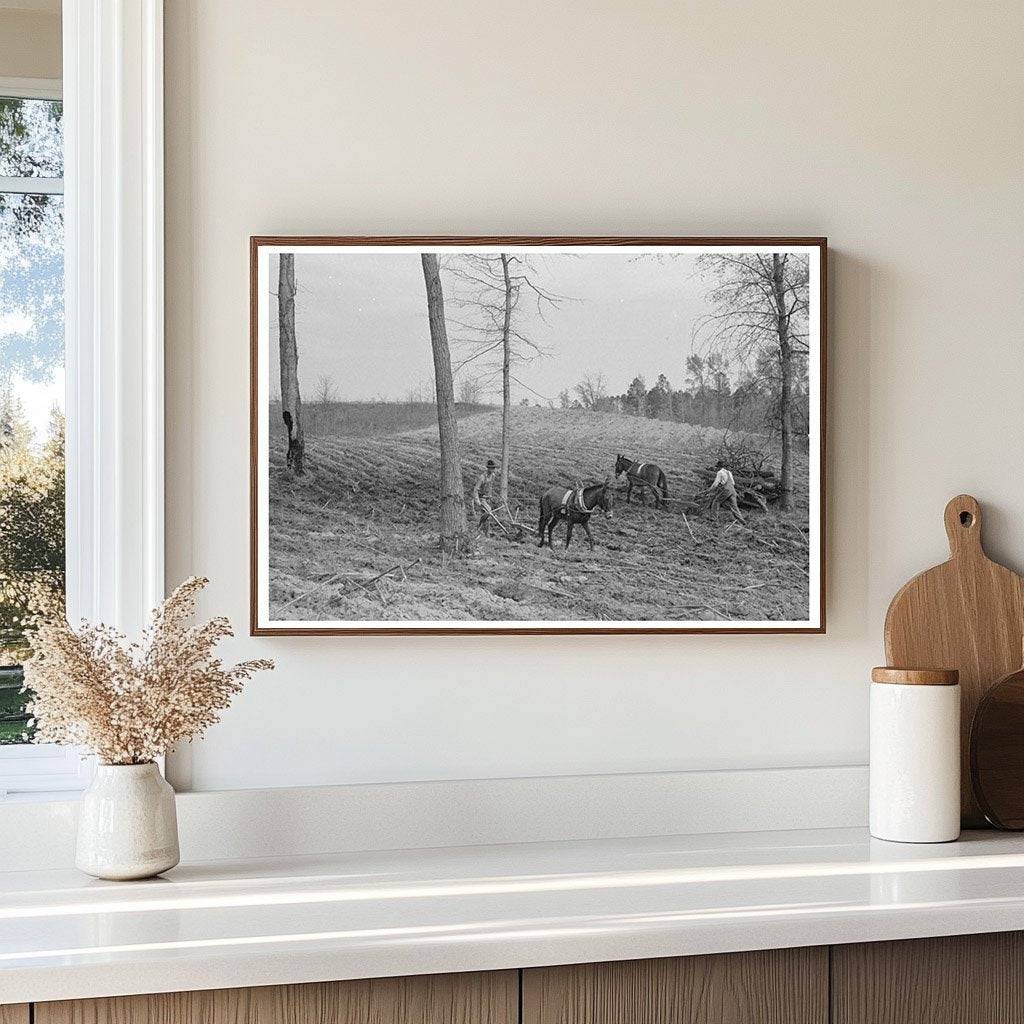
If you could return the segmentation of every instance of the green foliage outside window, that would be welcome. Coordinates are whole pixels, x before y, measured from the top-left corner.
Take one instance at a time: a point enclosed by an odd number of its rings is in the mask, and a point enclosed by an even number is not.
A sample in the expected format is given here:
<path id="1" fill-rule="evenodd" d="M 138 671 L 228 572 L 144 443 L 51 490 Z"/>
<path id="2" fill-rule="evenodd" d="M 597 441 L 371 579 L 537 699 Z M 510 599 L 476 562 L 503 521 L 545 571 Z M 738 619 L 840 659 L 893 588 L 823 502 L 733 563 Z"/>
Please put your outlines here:
<path id="1" fill-rule="evenodd" d="M 63 363 L 63 198 L 58 187 L 63 171 L 62 108 L 56 101 L 0 97 L 0 175 L 12 182 L 0 195 L 0 744 L 31 740 L 32 729 L 25 707 L 20 664 L 30 653 L 24 628 L 33 615 L 63 610 L 65 546 L 64 424 L 59 374 Z"/>

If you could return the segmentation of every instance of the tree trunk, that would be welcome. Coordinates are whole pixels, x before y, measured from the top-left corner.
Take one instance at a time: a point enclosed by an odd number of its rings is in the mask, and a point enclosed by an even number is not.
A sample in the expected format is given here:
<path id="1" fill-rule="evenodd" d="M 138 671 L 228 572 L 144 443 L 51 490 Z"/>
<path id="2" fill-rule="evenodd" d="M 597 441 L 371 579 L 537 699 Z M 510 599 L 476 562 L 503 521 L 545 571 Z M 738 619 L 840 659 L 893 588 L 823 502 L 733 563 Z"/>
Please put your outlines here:
<path id="1" fill-rule="evenodd" d="M 467 529 L 461 463 L 458 447 L 451 362 L 445 322 L 443 295 L 436 254 L 422 253 L 421 257 L 426 287 L 429 324 L 433 356 L 441 462 L 440 493 L 440 545 L 443 551 L 458 552 L 466 547 Z"/>
<path id="2" fill-rule="evenodd" d="M 288 448 L 286 462 L 296 475 L 302 475 L 304 471 L 304 437 L 301 412 L 301 402 L 297 371 L 298 356 L 295 329 L 295 298 L 296 290 L 294 264 L 294 254 L 282 253 L 279 258 L 279 283 L 278 288 L 279 310 L 279 335 L 282 414 L 288 433 Z"/>
<path id="3" fill-rule="evenodd" d="M 789 332 L 789 318 L 785 306 L 784 263 L 782 256 L 776 252 L 773 256 L 772 279 L 772 288 L 776 307 L 781 376 L 780 401 L 780 427 L 782 451 L 780 481 L 781 505 L 784 510 L 793 510 L 792 456 L 793 352 Z"/>
<path id="4" fill-rule="evenodd" d="M 508 483 L 510 452 L 510 364 L 511 360 L 510 341 L 510 328 L 512 305 L 512 289 L 509 271 L 509 257 L 505 254 L 501 254 L 505 293 L 504 300 L 503 343 L 503 401 L 502 424 L 502 441 L 500 471 L 500 499 L 502 504 L 508 505 Z"/>

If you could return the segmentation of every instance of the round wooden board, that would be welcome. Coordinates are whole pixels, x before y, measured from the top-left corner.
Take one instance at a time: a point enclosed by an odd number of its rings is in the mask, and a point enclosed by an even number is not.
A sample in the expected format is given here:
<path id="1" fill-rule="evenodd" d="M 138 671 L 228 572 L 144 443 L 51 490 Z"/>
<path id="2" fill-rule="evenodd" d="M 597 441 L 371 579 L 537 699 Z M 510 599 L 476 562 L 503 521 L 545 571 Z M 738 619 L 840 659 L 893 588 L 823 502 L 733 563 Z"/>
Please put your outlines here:
<path id="1" fill-rule="evenodd" d="M 996 827 L 1015 830 L 1024 829 L 1024 667 L 993 685 L 981 699 L 972 724 L 970 738 L 970 769 L 974 795 L 987 820 Z"/>

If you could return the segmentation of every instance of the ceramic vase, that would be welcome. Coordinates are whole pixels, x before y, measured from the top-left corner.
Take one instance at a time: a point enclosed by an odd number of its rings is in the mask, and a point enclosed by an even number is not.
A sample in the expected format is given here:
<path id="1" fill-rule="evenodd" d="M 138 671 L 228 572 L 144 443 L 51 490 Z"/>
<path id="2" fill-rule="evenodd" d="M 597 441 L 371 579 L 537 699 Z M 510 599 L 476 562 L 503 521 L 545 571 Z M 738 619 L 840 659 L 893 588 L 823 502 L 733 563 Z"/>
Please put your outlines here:
<path id="1" fill-rule="evenodd" d="M 127 880 L 152 877 L 175 866 L 180 861 L 174 791 L 162 776 L 156 764 L 151 762 L 137 765 L 98 765 L 92 783 L 81 798 L 76 855 L 76 865 L 83 872 L 102 879 Z"/>

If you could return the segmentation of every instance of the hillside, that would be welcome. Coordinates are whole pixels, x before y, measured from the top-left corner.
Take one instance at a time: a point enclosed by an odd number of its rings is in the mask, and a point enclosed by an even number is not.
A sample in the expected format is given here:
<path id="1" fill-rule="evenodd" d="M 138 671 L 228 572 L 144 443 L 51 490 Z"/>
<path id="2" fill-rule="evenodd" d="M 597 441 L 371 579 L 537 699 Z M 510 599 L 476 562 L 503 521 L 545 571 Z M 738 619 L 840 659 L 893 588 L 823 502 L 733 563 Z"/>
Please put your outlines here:
<path id="1" fill-rule="evenodd" d="M 430 619 L 541 620 L 751 620 L 807 617 L 806 459 L 799 461 L 797 479 L 804 505 L 789 517 L 775 512 L 750 517 L 750 529 L 691 515 L 692 541 L 676 501 L 667 512 L 618 501 L 613 522 L 595 516 L 592 526 L 598 548 L 592 553 L 578 531 L 568 552 L 564 550 L 564 524 L 556 530 L 554 550 L 537 548 L 534 533 L 518 544 L 499 536 L 479 537 L 470 556 L 443 562 L 436 547 L 438 455 L 436 428 L 431 425 L 389 434 L 365 430 L 366 406 L 360 406 L 360 435 L 307 436 L 309 472 L 298 480 L 285 471 L 281 439 L 272 442 L 270 536 L 272 617 L 309 620 Z M 535 530 L 539 496 L 550 485 L 602 480 L 611 473 L 617 453 L 660 464 L 666 473 L 672 498 L 689 498 L 700 488 L 694 471 L 714 457 L 721 432 L 677 423 L 582 411 L 518 407 L 513 410 L 513 457 L 509 503 L 519 519 Z M 459 433 L 467 494 L 487 458 L 499 458 L 501 410 L 485 409 L 460 418 Z M 377 573 L 419 559 L 409 570 L 366 585 Z M 382 430 L 394 414 L 381 406 Z"/>

